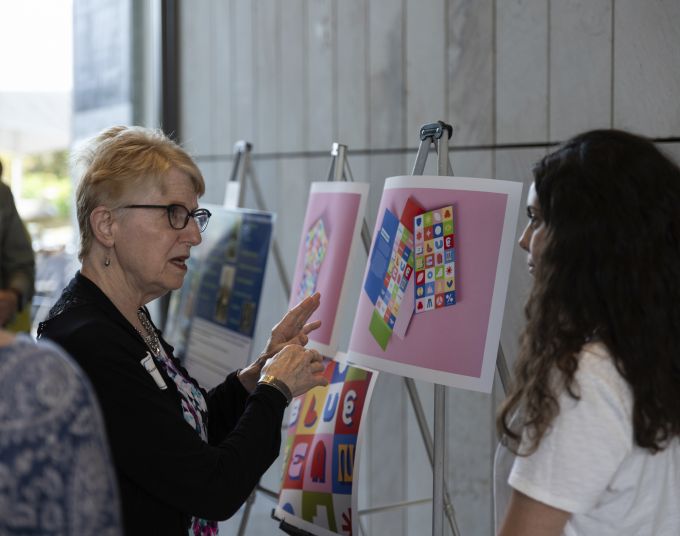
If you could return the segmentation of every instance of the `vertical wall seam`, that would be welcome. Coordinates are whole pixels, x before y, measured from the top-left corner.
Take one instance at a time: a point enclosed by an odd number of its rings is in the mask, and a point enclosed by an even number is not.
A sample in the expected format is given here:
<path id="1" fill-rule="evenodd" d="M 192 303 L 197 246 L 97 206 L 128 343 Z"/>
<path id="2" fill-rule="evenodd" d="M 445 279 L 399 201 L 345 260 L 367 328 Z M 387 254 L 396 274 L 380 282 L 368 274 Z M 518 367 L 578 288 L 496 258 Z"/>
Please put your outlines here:
<path id="1" fill-rule="evenodd" d="M 447 7 L 449 3 L 445 0 L 442 3 L 443 11 L 442 15 L 444 28 L 444 36 L 443 73 L 444 73 L 443 80 L 444 87 L 443 96 L 443 108 L 444 116 L 443 118 L 446 123 L 451 124 L 452 122 L 449 112 L 449 103 L 448 94 L 449 80 L 448 73 L 449 51 L 449 21 L 448 17 L 449 13 Z"/>
<path id="2" fill-rule="evenodd" d="M 254 97 L 252 126 L 253 130 L 252 137 L 252 142 L 255 150 L 260 150 L 261 133 L 258 131 L 261 108 L 260 103 L 260 95 L 258 79 L 260 56 L 257 44 L 257 35 L 259 35 L 257 29 L 259 21 L 258 16 L 258 3 L 253 1 L 250 5 L 251 48 L 252 46 L 251 59 L 251 89 Z"/>
<path id="3" fill-rule="evenodd" d="M 344 142 L 339 139 L 340 134 L 339 127 L 339 100 L 338 96 L 339 92 L 339 77 L 338 73 L 339 69 L 338 50 L 339 37 L 338 32 L 338 13 L 337 0 L 331 3 L 331 10 L 330 14 L 331 18 L 330 25 L 332 48 L 332 71 L 331 75 L 332 85 L 331 93 L 332 105 L 332 134 L 334 142 Z"/>
<path id="4" fill-rule="evenodd" d="M 208 16 L 211 18 L 207 22 L 209 30 L 209 42 L 210 46 L 209 57 L 210 65 L 215 65 L 216 61 L 217 28 L 218 24 L 217 17 L 217 11 L 213 3 L 208 5 Z M 216 69 L 208 69 L 209 82 L 208 85 L 208 97 L 210 103 L 215 103 L 215 97 L 219 92 L 216 87 L 218 80 Z M 210 135 L 209 143 L 210 153 L 213 154 L 216 152 L 216 122 L 213 114 L 209 114 L 209 119 L 210 123 L 209 127 Z"/>
<path id="5" fill-rule="evenodd" d="M 309 46 L 309 19 L 308 0 L 304 0 L 302 6 L 302 12 L 301 17 L 303 21 L 303 28 L 302 37 L 303 41 L 302 46 L 303 94 L 304 103 L 309 103 L 309 87 L 310 83 L 309 76 L 309 63 L 307 51 Z M 303 129 L 303 137 L 302 142 L 304 148 L 309 146 L 310 117 L 308 106 L 303 106 L 303 125 L 306 125 Z M 310 162 L 308 158 L 307 163 Z"/>
<path id="6" fill-rule="evenodd" d="M 236 121 L 237 117 L 235 110 L 237 97 L 233 82 L 233 74 L 237 65 L 237 54 L 236 50 L 237 46 L 237 41 L 235 35 L 235 11 L 234 0 L 230 0 L 228 9 L 229 17 L 228 23 L 230 35 L 229 36 L 230 46 L 229 48 L 230 60 L 229 64 L 231 68 L 231 72 L 227 82 L 232 87 L 232 91 L 229 92 L 230 98 L 229 106 L 230 114 L 230 123 L 229 127 L 230 137 L 230 142 L 234 143 L 235 141 L 237 129 Z"/>
<path id="7" fill-rule="evenodd" d="M 401 4 L 402 8 L 401 15 L 402 37 L 401 45 L 402 57 L 402 89 L 401 93 L 402 103 L 402 116 L 401 121 L 402 125 L 401 140 L 402 147 L 407 146 L 408 135 L 407 131 L 408 127 L 409 104 L 408 93 L 408 76 L 407 53 L 408 34 L 407 33 L 408 28 L 407 21 L 408 9 L 407 0 L 402 0 Z M 405 155 L 402 158 L 402 169 L 408 169 Z"/>
<path id="8" fill-rule="evenodd" d="M 551 0 L 547 0 L 547 10 L 546 19 L 547 26 L 546 61 L 547 65 L 546 72 L 546 132 L 546 141 L 548 142 L 552 139 L 551 124 L 551 68 L 552 64 L 551 51 L 552 53 L 551 38 L 552 33 L 551 30 Z"/>
<path id="9" fill-rule="evenodd" d="M 497 0 L 492 0 L 492 144 L 497 146 L 497 101 L 498 97 L 497 78 L 498 63 L 497 44 Z M 496 150 L 491 150 L 491 171 L 492 177 L 496 178 Z"/>
<path id="10" fill-rule="evenodd" d="M 611 27 L 611 49 L 610 82 L 610 128 L 614 128 L 615 120 L 615 52 L 616 48 L 615 43 L 615 10 L 616 0 L 611 0 L 611 19 L 610 23 Z"/>
<path id="11" fill-rule="evenodd" d="M 282 110 L 282 99 L 283 79 L 282 75 L 283 55 L 283 46 L 275 46 L 275 63 L 277 87 L 276 90 L 276 131 L 275 136 L 276 142 L 276 146 L 280 147 L 280 141 L 283 135 L 282 122 L 283 117 Z M 277 184 L 281 185 L 281 180 L 284 176 L 283 169 L 283 160 L 277 159 L 276 173 L 278 178 Z M 275 29 L 274 42 L 278 44 L 282 42 L 282 24 L 275 24 Z M 275 2 L 275 21 L 281 21 L 281 3 Z"/>
<path id="12" fill-rule="evenodd" d="M 364 0 L 364 17 L 365 23 L 364 28 L 365 50 L 365 58 L 364 67 L 366 72 L 364 77 L 365 89 L 365 100 L 367 121 L 365 126 L 366 130 L 365 134 L 367 147 L 371 147 L 372 143 L 371 134 L 372 136 L 371 121 L 372 114 L 371 103 L 371 82 L 370 73 L 371 67 L 370 63 L 371 57 L 370 28 L 370 7 L 369 0 Z M 371 180 L 372 170 L 372 159 L 369 158 L 366 166 L 367 180 Z"/>

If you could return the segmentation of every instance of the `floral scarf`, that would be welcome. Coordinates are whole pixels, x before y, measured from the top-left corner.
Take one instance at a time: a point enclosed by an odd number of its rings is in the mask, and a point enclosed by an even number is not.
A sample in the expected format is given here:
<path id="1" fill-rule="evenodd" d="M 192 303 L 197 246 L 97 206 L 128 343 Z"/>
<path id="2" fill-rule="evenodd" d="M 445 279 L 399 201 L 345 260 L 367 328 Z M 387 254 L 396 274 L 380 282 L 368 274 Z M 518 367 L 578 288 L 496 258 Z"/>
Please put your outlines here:
<path id="1" fill-rule="evenodd" d="M 208 442 L 207 427 L 207 421 L 208 411 L 205 399 L 201 391 L 179 370 L 162 349 L 158 357 L 160 364 L 176 385 L 181 398 L 181 405 L 184 418 L 196 431 L 204 441 Z M 218 534 L 218 522 L 193 517 L 191 524 L 191 535 L 196 536 L 214 536 Z"/>

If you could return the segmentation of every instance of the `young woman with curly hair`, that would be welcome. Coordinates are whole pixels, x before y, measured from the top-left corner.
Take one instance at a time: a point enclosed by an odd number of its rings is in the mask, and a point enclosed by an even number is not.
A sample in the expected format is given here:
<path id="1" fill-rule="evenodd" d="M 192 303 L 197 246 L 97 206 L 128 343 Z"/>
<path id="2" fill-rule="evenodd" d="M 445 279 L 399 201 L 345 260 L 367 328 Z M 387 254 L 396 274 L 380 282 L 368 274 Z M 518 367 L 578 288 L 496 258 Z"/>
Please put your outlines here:
<path id="1" fill-rule="evenodd" d="M 528 266 L 535 279 L 525 311 L 527 320 L 515 369 L 515 384 L 499 411 L 498 428 L 503 439 L 496 464 L 506 451 L 516 454 L 508 481 L 512 489 L 500 535 L 680 535 L 680 169 L 648 140 L 622 131 L 598 130 L 579 135 L 537 163 L 528 199 L 529 222 L 518 244 L 528 252 Z"/>

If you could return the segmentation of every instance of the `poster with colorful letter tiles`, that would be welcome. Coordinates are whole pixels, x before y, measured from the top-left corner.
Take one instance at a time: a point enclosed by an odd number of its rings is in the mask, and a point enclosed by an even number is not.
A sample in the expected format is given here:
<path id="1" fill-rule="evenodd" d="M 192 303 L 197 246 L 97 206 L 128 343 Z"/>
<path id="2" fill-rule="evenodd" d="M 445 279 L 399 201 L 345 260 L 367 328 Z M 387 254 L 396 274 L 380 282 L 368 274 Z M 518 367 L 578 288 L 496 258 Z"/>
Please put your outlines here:
<path id="1" fill-rule="evenodd" d="M 420 313 L 456 304 L 455 265 L 455 234 L 453 214 L 453 206 L 450 205 L 415 216 L 414 221 L 415 285 L 415 313 Z"/>
<path id="2" fill-rule="evenodd" d="M 309 345 L 324 355 L 333 357 L 337 349 L 337 335 L 340 322 L 350 294 L 347 282 L 358 264 L 354 262 L 361 242 L 361 229 L 369 188 L 367 183 L 339 181 L 328 181 L 311 183 L 297 254 L 289 301 L 289 309 L 297 305 L 301 300 L 317 291 L 322 297 L 319 307 L 310 318 L 309 323 L 320 319 L 321 327 L 309 333 Z"/>
<path id="3" fill-rule="evenodd" d="M 352 363 L 424 381 L 460 388 L 489 392 L 492 387 L 500 337 L 522 189 L 522 183 L 481 178 L 424 176 L 393 176 L 386 180 L 378 209 L 371 252 L 379 248 L 386 209 L 396 213 L 411 197 L 424 207 L 422 214 L 452 207 L 453 226 L 445 230 L 443 224 L 441 231 L 444 242 L 440 247 L 432 243 L 432 267 L 441 266 L 444 270 L 439 279 L 433 274 L 434 283 L 433 296 L 437 293 L 437 281 L 448 293 L 448 286 L 455 287 L 455 306 L 446 306 L 446 291 L 443 295 L 443 307 L 438 308 L 433 297 L 434 308 L 425 314 L 414 313 L 405 329 L 399 330 L 402 311 L 415 309 L 407 304 L 407 299 L 415 300 L 416 272 L 423 272 L 421 278 L 425 277 L 425 256 L 421 257 L 404 295 L 390 343 L 382 347 L 367 327 L 375 314 L 375 296 L 369 291 L 380 287 L 367 284 L 376 278 L 373 256 L 366 264 L 363 289 L 359 296 L 347 353 Z M 435 248 L 444 252 L 440 264 L 435 254 Z M 447 263 L 455 263 L 449 276 L 446 272 Z M 420 255 L 426 254 L 426 241 L 423 233 L 423 251 Z M 450 245 L 444 240 L 451 236 Z"/>
<path id="4" fill-rule="evenodd" d="M 296 298 L 298 302 L 313 294 L 316 290 L 319 271 L 324 260 L 328 246 L 328 238 L 323 218 L 319 218 L 306 233 L 304 237 L 305 246 L 303 274 L 302 274 Z"/>
<path id="5" fill-rule="evenodd" d="M 330 381 L 328 386 L 315 388 L 293 400 L 289 412 L 287 440 L 285 444 L 282 483 L 275 515 L 279 519 L 313 534 L 329 536 L 358 534 L 356 517 L 357 505 L 356 485 L 358 472 L 359 449 L 361 444 L 362 424 L 378 373 L 374 371 L 326 359 L 325 377 Z"/>
<path id="6" fill-rule="evenodd" d="M 368 329 L 383 350 L 387 347 L 398 317 L 404 315 L 410 319 L 413 310 L 402 310 L 401 305 L 413 271 L 413 230 L 414 218 L 425 210 L 414 198 L 409 198 L 406 202 L 399 221 L 390 210 L 385 211 L 382 225 L 371 255 L 371 275 L 366 277 L 364 289 L 371 298 L 375 306 Z"/>

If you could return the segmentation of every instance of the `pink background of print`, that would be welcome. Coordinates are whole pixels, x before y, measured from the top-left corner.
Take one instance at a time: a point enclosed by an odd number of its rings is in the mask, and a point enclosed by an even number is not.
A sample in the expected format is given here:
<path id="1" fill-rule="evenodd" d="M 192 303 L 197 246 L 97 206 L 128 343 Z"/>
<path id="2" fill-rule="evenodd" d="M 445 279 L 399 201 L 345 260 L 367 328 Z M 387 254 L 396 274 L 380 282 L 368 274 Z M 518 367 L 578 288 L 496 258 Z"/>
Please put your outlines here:
<path id="1" fill-rule="evenodd" d="M 481 374 L 492 300 L 508 195 L 502 193 L 430 188 L 393 188 L 384 190 L 378 213 L 383 215 L 386 208 L 400 216 L 410 194 L 429 211 L 453 204 L 454 211 L 456 282 L 456 305 L 413 316 L 404 339 L 392 337 L 384 352 L 369 333 L 370 316 L 374 307 L 362 287 L 349 347 L 350 351 L 429 369 L 478 378 Z M 378 218 L 373 236 L 378 232 L 382 218 Z"/>
<path id="2" fill-rule="evenodd" d="M 328 240 L 328 248 L 318 274 L 316 290 L 321 293 L 321 302 L 319 308 L 309 320 L 309 322 L 320 319 L 322 323 L 321 327 L 308 335 L 311 340 L 327 345 L 331 344 L 335 322 L 355 228 L 355 223 L 359 210 L 362 194 L 339 192 L 310 192 L 298 253 L 289 307 L 295 306 L 297 301 L 295 297 L 303 276 L 305 255 L 305 235 L 319 218 L 323 218 Z"/>

